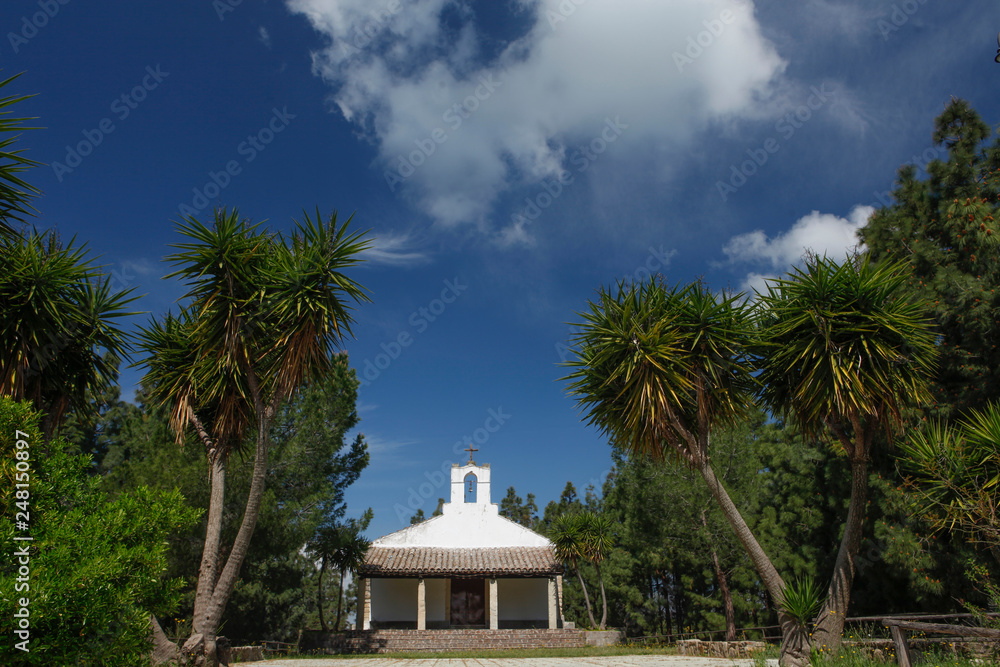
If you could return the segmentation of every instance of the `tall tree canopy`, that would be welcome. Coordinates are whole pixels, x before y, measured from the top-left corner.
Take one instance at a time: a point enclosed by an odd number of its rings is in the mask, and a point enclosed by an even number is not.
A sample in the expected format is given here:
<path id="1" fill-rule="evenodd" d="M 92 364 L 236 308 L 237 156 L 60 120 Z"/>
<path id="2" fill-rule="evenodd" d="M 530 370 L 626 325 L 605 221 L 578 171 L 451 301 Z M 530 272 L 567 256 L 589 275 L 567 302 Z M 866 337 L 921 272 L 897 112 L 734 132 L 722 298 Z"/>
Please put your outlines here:
<path id="1" fill-rule="evenodd" d="M 1000 350 L 997 346 L 1000 334 L 1000 230 L 997 219 L 1000 202 L 1000 136 L 988 143 L 992 133 L 989 127 L 965 100 L 952 100 L 935 122 L 933 142 L 947 150 L 947 159 L 930 161 L 923 179 L 914 165 L 901 166 L 893 196 L 896 203 L 876 211 L 859 235 L 873 261 L 906 261 L 913 271 L 908 286 L 916 298 L 930 306 L 939 337 L 939 368 L 931 388 L 933 399 L 929 415 L 946 418 L 964 414 L 971 408 L 983 409 L 989 401 L 1000 398 Z"/>

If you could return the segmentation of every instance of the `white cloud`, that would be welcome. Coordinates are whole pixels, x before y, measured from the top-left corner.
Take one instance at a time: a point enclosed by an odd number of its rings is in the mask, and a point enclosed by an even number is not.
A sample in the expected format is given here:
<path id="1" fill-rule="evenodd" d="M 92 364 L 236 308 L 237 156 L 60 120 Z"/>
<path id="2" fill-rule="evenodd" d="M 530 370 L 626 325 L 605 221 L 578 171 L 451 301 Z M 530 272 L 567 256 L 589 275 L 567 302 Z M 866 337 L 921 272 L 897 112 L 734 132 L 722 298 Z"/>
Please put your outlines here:
<path id="1" fill-rule="evenodd" d="M 440 225 L 472 224 L 488 230 L 487 218 L 498 197 L 510 187 L 537 183 L 566 169 L 572 147 L 599 135 L 607 119 L 618 117 L 630 126 L 614 149 L 623 155 L 629 147 L 641 150 L 651 142 L 681 146 L 713 122 L 760 115 L 772 99 L 786 64 L 763 36 L 751 3 L 741 0 L 654 2 L 647 0 L 520 0 L 518 8 L 534 17 L 533 27 L 494 57 L 486 58 L 472 10 L 464 0 L 418 0 L 372 4 L 369 0 L 285 0 L 292 11 L 304 14 L 327 39 L 327 47 L 313 54 L 313 69 L 333 87 L 332 100 L 344 118 L 358 126 L 378 146 L 380 166 L 394 193 L 403 192 Z"/>
<path id="2" fill-rule="evenodd" d="M 259 40 L 266 48 L 271 48 L 271 38 L 268 30 L 264 26 L 260 26 L 258 32 L 259 36 Z"/>
<path id="3" fill-rule="evenodd" d="M 732 262 L 747 262 L 770 265 L 773 269 L 784 269 L 798 263 L 807 253 L 838 258 L 846 257 L 858 244 L 857 231 L 866 224 L 874 209 L 870 206 L 856 206 L 846 218 L 814 211 L 796 221 L 790 230 L 779 234 L 772 239 L 760 230 L 733 237 L 722 250 Z"/>
<path id="4" fill-rule="evenodd" d="M 734 237 L 722 248 L 731 263 L 748 263 L 783 273 L 800 262 L 809 253 L 841 260 L 861 248 L 857 233 L 867 222 L 875 209 L 870 206 L 859 205 L 854 207 L 846 218 L 814 211 L 796 221 L 789 230 L 770 239 L 761 229 Z M 742 290 L 763 292 L 766 280 L 776 277 L 774 273 L 751 271 L 743 281 Z"/>
<path id="5" fill-rule="evenodd" d="M 430 261 L 429 256 L 412 248 L 413 238 L 408 234 L 385 233 L 375 238 L 369 248 L 360 254 L 363 259 L 374 264 L 402 267 L 410 267 L 424 264 Z"/>
<path id="6" fill-rule="evenodd" d="M 366 435 L 365 439 L 369 452 L 373 455 L 380 455 L 390 454 L 404 448 L 418 443 L 420 441 L 413 439 L 387 440 L 377 435 Z"/>

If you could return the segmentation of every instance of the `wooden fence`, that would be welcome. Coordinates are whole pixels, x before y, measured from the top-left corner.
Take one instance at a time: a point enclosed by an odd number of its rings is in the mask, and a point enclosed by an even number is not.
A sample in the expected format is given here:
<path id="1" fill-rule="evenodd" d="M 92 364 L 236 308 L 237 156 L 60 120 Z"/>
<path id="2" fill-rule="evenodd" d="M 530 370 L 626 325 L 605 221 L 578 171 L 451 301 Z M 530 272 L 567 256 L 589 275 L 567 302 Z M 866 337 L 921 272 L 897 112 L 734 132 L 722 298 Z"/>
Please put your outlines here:
<path id="1" fill-rule="evenodd" d="M 1000 641 L 1000 630 L 959 624 L 932 623 L 928 621 L 947 620 L 972 620 L 982 617 L 972 614 L 960 613 L 939 615 L 931 614 L 899 614 L 888 616 L 870 616 L 846 618 L 845 626 L 867 623 L 879 624 L 889 629 L 900 667 L 911 667 L 912 657 L 906 634 L 907 630 L 956 637 L 966 640 L 986 639 Z M 726 630 L 711 630 L 627 638 L 625 642 L 642 645 L 674 643 L 681 640 L 696 639 L 707 641 L 725 641 Z M 781 637 L 780 625 L 737 628 L 736 637 L 738 641 L 753 640 L 780 643 Z M 983 616 L 998 618 L 1000 613 L 988 613 Z"/>

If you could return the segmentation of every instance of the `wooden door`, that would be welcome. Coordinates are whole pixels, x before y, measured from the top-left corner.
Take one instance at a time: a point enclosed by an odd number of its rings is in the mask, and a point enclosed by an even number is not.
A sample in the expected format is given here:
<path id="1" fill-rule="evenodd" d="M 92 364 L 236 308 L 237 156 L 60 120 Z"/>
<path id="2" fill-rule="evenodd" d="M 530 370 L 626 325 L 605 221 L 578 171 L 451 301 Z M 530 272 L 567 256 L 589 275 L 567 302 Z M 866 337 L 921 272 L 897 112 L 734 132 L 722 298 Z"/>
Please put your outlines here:
<path id="1" fill-rule="evenodd" d="M 451 585 L 451 626 L 456 627 L 485 627 L 485 579 L 453 579 Z"/>

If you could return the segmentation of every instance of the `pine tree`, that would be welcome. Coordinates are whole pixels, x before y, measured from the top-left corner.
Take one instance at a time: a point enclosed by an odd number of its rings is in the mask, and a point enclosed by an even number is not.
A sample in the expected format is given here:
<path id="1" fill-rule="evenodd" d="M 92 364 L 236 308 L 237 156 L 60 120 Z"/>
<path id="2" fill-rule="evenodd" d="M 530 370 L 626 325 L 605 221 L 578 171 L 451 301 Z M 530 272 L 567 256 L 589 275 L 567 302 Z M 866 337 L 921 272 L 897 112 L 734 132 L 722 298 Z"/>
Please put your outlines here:
<path id="1" fill-rule="evenodd" d="M 947 160 L 935 160 L 928 164 L 926 178 L 921 179 L 916 167 L 908 164 L 899 170 L 893 205 L 877 211 L 859 234 L 874 260 L 908 260 L 914 272 L 910 287 L 915 298 L 931 305 L 939 336 L 938 374 L 932 389 L 934 400 L 928 416 L 951 418 L 982 407 L 990 400 L 1000 397 L 1000 350 L 996 347 L 1000 336 L 1000 234 L 997 219 L 1000 196 L 1000 137 L 987 144 L 992 130 L 964 100 L 953 100 L 935 121 L 933 141 L 948 151 Z"/>

